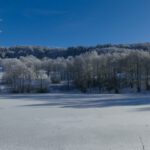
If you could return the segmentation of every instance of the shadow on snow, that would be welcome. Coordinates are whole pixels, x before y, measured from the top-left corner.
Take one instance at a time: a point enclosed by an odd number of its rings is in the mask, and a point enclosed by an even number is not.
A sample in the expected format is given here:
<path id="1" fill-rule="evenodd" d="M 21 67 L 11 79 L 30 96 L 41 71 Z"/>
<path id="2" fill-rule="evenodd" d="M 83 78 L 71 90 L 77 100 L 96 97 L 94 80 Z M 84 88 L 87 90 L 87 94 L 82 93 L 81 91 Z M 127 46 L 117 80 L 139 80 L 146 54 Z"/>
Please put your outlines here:
<path id="1" fill-rule="evenodd" d="M 102 94 L 98 95 L 78 94 L 29 94 L 27 95 L 1 95 L 0 98 L 1 99 L 23 100 L 31 100 L 40 101 L 40 103 L 36 104 L 35 105 L 33 101 L 33 104 L 25 105 L 21 105 L 21 107 L 36 107 L 41 106 L 39 107 L 50 106 L 55 106 L 63 108 L 101 108 L 105 107 L 122 106 L 131 106 L 146 105 L 150 105 L 150 95 L 146 95 L 138 94 L 134 95 L 126 94 Z M 136 110 L 140 111 L 146 111 L 150 110 L 150 108 L 141 108 Z"/>

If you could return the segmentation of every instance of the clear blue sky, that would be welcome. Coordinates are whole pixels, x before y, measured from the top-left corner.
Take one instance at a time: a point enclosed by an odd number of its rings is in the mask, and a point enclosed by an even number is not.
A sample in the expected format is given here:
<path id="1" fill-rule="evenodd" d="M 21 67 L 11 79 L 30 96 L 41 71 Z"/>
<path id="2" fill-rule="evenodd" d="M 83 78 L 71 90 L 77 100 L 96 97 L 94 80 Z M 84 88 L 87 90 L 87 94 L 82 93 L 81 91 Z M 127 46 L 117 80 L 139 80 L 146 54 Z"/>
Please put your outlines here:
<path id="1" fill-rule="evenodd" d="M 0 46 L 23 45 L 42 45 L 56 47 L 63 47 L 81 45 L 92 45 L 108 43 L 125 43 L 150 42 L 150 0 L 0 0 Z"/>

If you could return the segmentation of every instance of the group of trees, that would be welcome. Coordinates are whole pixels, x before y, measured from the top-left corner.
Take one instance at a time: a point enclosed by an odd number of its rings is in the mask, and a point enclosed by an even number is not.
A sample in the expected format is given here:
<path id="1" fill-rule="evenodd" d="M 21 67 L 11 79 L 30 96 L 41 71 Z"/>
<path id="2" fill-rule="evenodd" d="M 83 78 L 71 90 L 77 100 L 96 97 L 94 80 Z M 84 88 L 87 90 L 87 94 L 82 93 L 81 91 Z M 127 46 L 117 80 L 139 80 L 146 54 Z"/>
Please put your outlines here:
<path id="1" fill-rule="evenodd" d="M 140 51 L 136 50 L 138 51 L 130 51 L 123 53 L 115 53 L 109 54 L 111 53 L 99 55 L 95 52 L 89 53 L 91 54 L 86 54 L 79 56 L 77 56 L 74 60 L 74 81 L 75 83 L 81 90 L 86 91 L 94 87 L 98 87 L 100 92 L 106 91 L 106 90 L 110 92 L 113 91 L 116 93 L 119 93 L 120 89 L 127 88 L 134 88 L 139 92 L 143 89 L 150 90 L 150 54 L 149 52 Z"/>
<path id="2" fill-rule="evenodd" d="M 22 57 L 18 58 L 9 58 L 1 59 L 0 62 L 3 67 L 5 72 L 3 78 L 6 84 L 10 85 L 11 89 L 16 92 L 30 92 L 35 89 L 39 92 L 43 92 L 48 90 L 49 85 L 53 83 L 57 83 L 62 81 L 66 81 L 69 90 L 70 85 L 74 84 L 77 88 L 84 92 L 91 91 L 89 90 L 97 89 L 100 93 L 105 91 L 119 93 L 121 89 L 128 88 L 136 89 L 138 93 L 143 89 L 150 90 L 150 52 L 141 50 L 137 50 L 131 51 L 128 50 L 120 52 L 115 51 L 110 53 L 99 54 L 97 51 L 87 52 L 77 56 L 73 57 L 71 56 L 66 58 L 62 57 L 56 58 L 57 59 L 45 58 L 39 59 L 33 56 Z"/>
<path id="3" fill-rule="evenodd" d="M 47 79 L 47 78 L 44 72 L 41 67 L 41 62 L 39 59 L 35 59 L 37 58 L 30 56 L 32 57 L 22 57 L 19 59 L 13 58 L 15 59 L 3 59 L 1 62 L 2 65 L 4 69 L 4 72 L 3 79 L 6 84 L 10 86 L 12 92 L 21 92 L 19 93 L 35 91 L 43 92 L 47 90 L 48 83 L 49 82 L 44 80 Z"/>

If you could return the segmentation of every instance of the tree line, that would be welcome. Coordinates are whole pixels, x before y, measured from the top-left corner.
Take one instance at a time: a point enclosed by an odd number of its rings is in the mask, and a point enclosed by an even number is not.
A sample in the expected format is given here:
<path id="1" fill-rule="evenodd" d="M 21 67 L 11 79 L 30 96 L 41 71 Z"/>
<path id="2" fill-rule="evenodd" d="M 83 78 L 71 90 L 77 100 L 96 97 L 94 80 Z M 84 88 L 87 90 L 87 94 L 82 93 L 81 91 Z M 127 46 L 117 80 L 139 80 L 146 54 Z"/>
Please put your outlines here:
<path id="1" fill-rule="evenodd" d="M 96 51 L 87 52 L 74 57 L 70 56 L 66 58 L 62 57 L 59 57 L 55 59 L 48 58 L 44 58 L 40 59 L 33 56 L 29 56 L 17 58 L 9 58 L 1 59 L 0 62 L 4 69 L 4 73 L 3 78 L 5 84 L 9 85 L 12 91 L 21 93 L 26 92 L 31 92 L 35 91 L 42 92 L 48 92 L 48 89 L 51 84 L 59 83 L 63 81 L 67 84 L 68 91 L 71 85 L 75 85 L 76 88 L 83 92 L 89 92 L 96 89 L 99 93 L 108 92 L 120 93 L 121 89 L 134 89 L 138 92 L 141 92 L 141 90 L 150 90 L 150 52 L 142 50 L 135 50 L 133 51 L 129 50 L 121 51 L 116 51 L 109 53 L 104 53 L 100 54 Z"/>
<path id="2" fill-rule="evenodd" d="M 47 57 L 53 59 L 57 59 L 55 58 L 62 57 L 66 58 L 70 56 L 71 56 L 75 57 L 87 52 L 97 51 L 98 54 L 101 54 L 110 53 L 123 51 L 130 50 L 134 51 L 135 50 L 139 50 L 150 51 L 150 43 L 140 43 L 136 44 L 121 44 L 116 45 L 108 44 L 93 46 L 82 46 L 63 48 L 53 48 L 38 46 L 22 46 L 4 47 L 0 47 L 0 58 L 20 58 L 21 56 L 25 56 L 24 57 L 32 55 L 40 59 Z"/>

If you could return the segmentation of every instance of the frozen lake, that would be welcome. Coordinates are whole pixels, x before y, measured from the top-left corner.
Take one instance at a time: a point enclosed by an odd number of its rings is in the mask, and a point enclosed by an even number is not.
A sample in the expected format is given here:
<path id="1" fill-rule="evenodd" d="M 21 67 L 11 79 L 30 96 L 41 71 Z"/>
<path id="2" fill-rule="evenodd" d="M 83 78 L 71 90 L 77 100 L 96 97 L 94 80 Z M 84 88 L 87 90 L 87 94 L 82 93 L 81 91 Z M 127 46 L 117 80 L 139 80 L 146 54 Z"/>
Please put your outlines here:
<path id="1" fill-rule="evenodd" d="M 150 95 L 130 95 L 124 94 L 120 95 L 110 94 L 95 95 L 73 94 L 32 94 L 28 95 L 0 95 L 0 150 L 141 150 L 145 149 L 146 150 L 150 149 Z"/>

